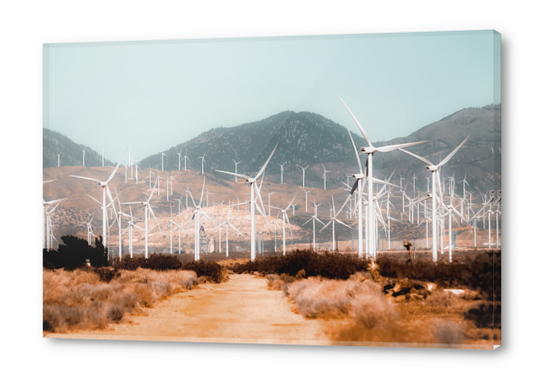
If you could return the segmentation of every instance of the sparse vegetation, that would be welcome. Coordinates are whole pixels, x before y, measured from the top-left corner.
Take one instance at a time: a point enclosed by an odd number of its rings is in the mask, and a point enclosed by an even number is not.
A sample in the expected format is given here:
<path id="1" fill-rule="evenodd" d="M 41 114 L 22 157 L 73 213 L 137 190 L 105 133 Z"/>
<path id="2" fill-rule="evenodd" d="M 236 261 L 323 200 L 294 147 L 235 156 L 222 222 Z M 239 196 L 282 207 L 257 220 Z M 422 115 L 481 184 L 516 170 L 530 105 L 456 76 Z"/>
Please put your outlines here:
<path id="1" fill-rule="evenodd" d="M 125 314 L 138 313 L 173 294 L 193 288 L 199 282 L 196 273 L 191 271 L 174 270 L 157 272 L 152 270 L 139 268 L 133 271 L 120 271 L 105 268 L 101 269 L 51 270 L 43 269 L 43 331 L 64 332 L 80 329 L 88 329 L 105 328 L 109 323 L 122 321 Z M 115 274 L 105 275 L 106 270 Z"/>

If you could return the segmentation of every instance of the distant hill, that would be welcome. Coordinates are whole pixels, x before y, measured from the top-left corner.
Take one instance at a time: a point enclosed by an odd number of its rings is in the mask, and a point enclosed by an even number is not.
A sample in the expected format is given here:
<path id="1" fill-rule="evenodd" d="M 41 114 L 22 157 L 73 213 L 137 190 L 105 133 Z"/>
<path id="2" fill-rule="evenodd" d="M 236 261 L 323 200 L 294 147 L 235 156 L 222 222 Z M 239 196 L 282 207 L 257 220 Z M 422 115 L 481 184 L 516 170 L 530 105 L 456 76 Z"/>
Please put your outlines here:
<path id="1" fill-rule="evenodd" d="M 266 172 L 269 181 L 280 181 L 280 164 L 285 163 L 285 181 L 289 183 L 301 183 L 301 166 L 310 166 L 306 173 L 306 184 L 315 187 L 323 187 L 323 165 L 332 172 L 327 174 L 327 188 L 338 188 L 358 170 L 351 142 L 346 128 L 316 113 L 286 111 L 262 120 L 230 128 L 216 128 L 205 132 L 193 139 L 182 143 L 141 161 L 142 167 L 161 168 L 161 154 L 165 153 L 164 170 L 178 170 L 178 152 L 189 157 L 189 167 L 195 170 L 201 170 L 201 157 L 205 153 L 205 171 L 209 172 L 217 169 L 234 171 L 233 159 L 241 162 L 238 167 L 238 173 L 255 173 L 263 164 L 277 143 L 278 147 Z M 416 146 L 410 150 L 429 159 L 436 164 L 457 146 L 465 138 L 470 135 L 468 142 L 442 170 L 443 176 L 455 175 L 457 187 L 465 175 L 471 189 L 485 190 L 500 187 L 500 145 L 495 149 L 495 142 L 501 139 L 500 105 L 491 105 L 481 108 L 466 108 L 420 129 L 408 136 L 387 141 L 373 142 L 377 146 L 425 140 L 429 143 Z M 423 163 L 401 152 L 377 153 L 374 160 L 375 175 L 382 178 L 395 170 L 397 180 L 401 176 L 410 181 L 415 173 L 422 181 L 426 171 Z M 358 150 L 367 144 L 358 132 L 352 134 Z M 366 159 L 362 156 L 363 165 Z"/>
<path id="2" fill-rule="evenodd" d="M 44 128 L 43 131 L 43 168 L 58 167 L 58 154 L 60 154 L 60 166 L 82 166 L 83 154 L 83 150 L 85 150 L 85 166 L 91 167 L 94 166 L 102 166 L 102 160 L 101 153 L 96 152 L 90 148 L 74 142 L 70 139 L 60 133 Z M 107 166 L 115 165 L 112 162 L 106 159 L 104 164 Z"/>
<path id="3" fill-rule="evenodd" d="M 308 187 L 323 188 L 323 164 L 327 171 L 327 189 L 338 188 L 351 179 L 353 173 L 358 171 L 353 148 L 346 128 L 316 113 L 285 111 L 262 120 L 229 128 L 222 127 L 211 129 L 190 140 L 144 159 L 139 163 L 142 169 L 149 168 L 162 169 L 161 153 L 164 153 L 164 171 L 179 170 L 179 154 L 189 156 L 187 167 L 197 172 L 201 171 L 201 158 L 205 153 L 205 172 L 231 182 L 234 178 L 214 171 L 219 170 L 234 171 L 234 160 L 241 161 L 238 167 L 238 173 L 254 174 L 262 166 L 277 143 L 277 149 L 266 171 L 266 180 L 280 182 L 280 164 L 284 164 L 284 182 L 291 184 L 302 184 L 302 171 L 298 166 L 308 166 L 305 179 Z M 388 141 L 372 142 L 377 146 L 425 140 L 429 142 L 408 149 L 437 164 L 463 140 L 470 134 L 469 142 L 442 168 L 442 179 L 454 174 L 457 189 L 462 188 L 461 180 L 466 176 L 469 190 L 484 190 L 500 188 L 501 157 L 500 148 L 496 143 L 501 137 L 501 105 L 490 105 L 482 108 L 466 108 L 426 126 L 407 136 Z M 75 143 L 59 133 L 44 129 L 44 168 L 57 166 L 57 154 L 61 154 L 61 166 L 80 166 L 82 162 L 82 150 L 86 149 L 86 166 L 101 166 L 101 155 L 87 147 Z M 404 183 L 411 182 L 415 174 L 418 181 L 417 189 L 426 189 L 427 172 L 423 163 L 408 155 L 398 151 L 389 153 L 376 153 L 374 160 L 374 175 L 382 179 L 395 170 L 394 182 L 398 183 L 400 177 L 405 179 Z M 352 134 L 358 150 L 367 144 L 358 132 Z M 115 165 L 107 159 L 106 165 Z M 363 165 L 366 157 L 361 155 Z M 367 126 L 369 134 L 371 126 Z"/>

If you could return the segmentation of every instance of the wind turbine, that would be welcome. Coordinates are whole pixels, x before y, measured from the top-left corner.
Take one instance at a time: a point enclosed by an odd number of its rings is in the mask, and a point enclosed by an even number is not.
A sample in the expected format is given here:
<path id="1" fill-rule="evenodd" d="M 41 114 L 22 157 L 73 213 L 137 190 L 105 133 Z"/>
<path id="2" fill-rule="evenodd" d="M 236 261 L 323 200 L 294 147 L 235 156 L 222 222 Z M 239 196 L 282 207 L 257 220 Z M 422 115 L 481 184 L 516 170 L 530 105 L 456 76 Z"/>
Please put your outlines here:
<path id="1" fill-rule="evenodd" d="M 188 169 L 186 167 L 186 162 L 187 160 L 191 161 L 190 160 L 186 154 L 185 154 L 183 158 L 184 160 L 184 170 Z"/>
<path id="2" fill-rule="evenodd" d="M 241 164 L 241 161 L 238 162 L 232 159 L 235 164 L 235 174 L 237 174 L 237 167 L 240 162 Z M 235 183 L 236 181 L 236 184 L 238 179 L 236 175 L 235 177 Z"/>
<path id="3" fill-rule="evenodd" d="M 324 190 L 328 189 L 326 187 L 326 173 L 328 172 L 332 172 L 328 170 L 327 171 L 324 165 L 322 164 L 324 170 L 323 172 L 324 186 Z"/>
<path id="4" fill-rule="evenodd" d="M 202 157 L 198 157 L 198 159 L 202 159 L 202 172 L 201 170 L 202 174 L 201 174 L 203 177 L 204 173 L 204 166 L 205 160 L 204 156 L 205 158 L 205 152 Z"/>
<path id="5" fill-rule="evenodd" d="M 58 154 L 58 167 L 60 167 L 60 154 Z"/>
<path id="6" fill-rule="evenodd" d="M 313 228 L 313 249 L 315 252 L 316 248 L 315 236 L 316 228 L 315 230 L 316 225 L 315 222 L 317 221 L 321 223 L 321 224 L 325 226 L 325 225 L 322 221 L 317 218 L 317 209 L 320 204 L 316 204 L 316 202 L 313 202 L 314 207 L 314 215 L 310 218 L 303 224 L 301 225 L 303 226 L 312 220 Z"/>
<path id="7" fill-rule="evenodd" d="M 303 190 L 305 192 L 306 196 L 306 212 L 308 212 L 308 193 L 312 192 L 310 191 L 312 190 L 304 190 L 304 187 Z"/>
<path id="8" fill-rule="evenodd" d="M 286 163 L 285 161 L 283 164 L 279 164 L 280 167 L 281 165 L 281 184 L 283 184 L 283 172 L 284 166 Z"/>
<path id="9" fill-rule="evenodd" d="M 65 199 L 60 199 L 56 200 L 46 202 L 43 202 L 44 210 L 46 221 L 46 249 L 49 250 L 51 249 L 52 241 L 51 233 L 52 227 L 51 219 L 50 215 L 54 212 L 60 203 L 60 202 Z M 51 204 L 56 204 L 51 210 L 47 211 L 45 210 L 45 206 L 48 205 L 53 205 Z"/>
<path id="10" fill-rule="evenodd" d="M 332 195 L 332 212 L 331 219 L 320 231 L 320 232 L 325 229 L 325 228 L 331 224 L 332 224 L 332 251 L 338 250 L 338 248 L 336 248 L 335 231 L 335 222 L 337 222 L 351 229 L 351 227 L 340 220 L 337 217 L 341 212 L 347 203 L 349 199 L 346 200 L 338 212 L 335 211 L 334 199 Z"/>
<path id="11" fill-rule="evenodd" d="M 254 261 L 256 256 L 255 228 L 255 207 L 257 207 L 259 212 L 265 217 L 265 213 L 262 209 L 264 208 L 263 201 L 258 187 L 256 181 L 262 174 L 272 157 L 278 145 L 277 144 L 270 155 L 268 159 L 254 178 L 252 178 L 246 175 L 238 174 L 233 173 L 219 170 L 215 170 L 215 171 L 243 178 L 245 179 L 247 183 L 250 183 L 251 195 L 250 207 L 251 209 L 251 261 Z M 259 200 L 261 204 L 261 208 L 255 201 Z"/>
<path id="12" fill-rule="evenodd" d="M 342 99 L 339 96 L 339 98 L 351 116 L 361 132 L 364 138 L 369 145 L 368 147 L 362 147 L 360 152 L 367 154 L 367 164 L 368 196 L 368 207 L 367 211 L 368 216 L 367 223 L 369 239 L 368 244 L 370 254 L 374 256 L 376 255 L 376 248 L 374 238 L 374 227 L 373 190 L 373 167 L 372 163 L 373 159 L 373 155 L 377 152 L 390 152 L 402 148 L 420 144 L 427 141 L 423 141 L 401 144 L 376 147 L 373 146 L 367 134 L 359 122 Z"/>
<path id="13" fill-rule="evenodd" d="M 189 192 L 191 198 L 194 205 L 192 209 L 185 210 L 185 212 L 192 210 L 193 212 L 192 220 L 194 220 L 195 240 L 195 260 L 199 262 L 200 256 L 200 243 L 199 239 L 200 219 L 200 212 L 205 216 L 212 222 L 208 214 L 203 210 L 201 206 L 203 201 L 203 197 L 205 188 L 205 179 L 204 177 L 202 188 L 200 199 L 197 205 L 194 200 L 190 191 Z"/>
<path id="14" fill-rule="evenodd" d="M 102 149 L 102 167 L 104 167 L 105 159 L 105 149 Z"/>
<path id="15" fill-rule="evenodd" d="M 181 154 L 180 152 L 178 153 L 174 153 L 178 155 L 178 163 L 179 171 L 181 171 Z"/>
<path id="16" fill-rule="evenodd" d="M 144 205 L 145 221 L 145 230 L 144 228 L 145 236 L 145 258 L 148 258 L 148 222 L 149 212 L 151 213 L 154 218 L 158 226 L 160 231 L 161 231 L 161 229 L 158 221 L 154 212 L 151 207 L 150 202 L 154 193 L 156 187 L 156 183 L 148 199 L 145 201 L 131 202 L 121 203 L 123 204 L 132 205 L 130 204 Z"/>
<path id="17" fill-rule="evenodd" d="M 86 180 L 91 181 L 96 183 L 102 187 L 103 204 L 102 215 L 103 238 L 106 242 L 107 231 L 106 224 L 107 220 L 107 216 L 106 195 L 109 199 L 114 210 L 114 203 L 108 184 L 113 178 L 116 172 L 119 167 L 126 152 L 126 149 L 122 156 L 117 165 L 107 180 L 104 182 L 100 180 L 91 178 L 74 175 L 69 175 L 72 177 Z"/>
<path id="18" fill-rule="evenodd" d="M 287 213 L 288 210 L 292 204 L 295 199 L 297 194 L 295 194 L 288 206 L 284 209 L 283 209 L 276 207 L 271 207 L 278 210 L 283 213 L 282 214 L 282 221 L 283 228 L 282 226 L 283 236 L 283 255 L 285 255 L 286 249 L 286 222 L 287 220 L 290 231 L 290 235 L 292 235 L 291 226 Z"/>
<path id="19" fill-rule="evenodd" d="M 166 156 L 166 154 L 165 153 L 161 153 L 161 170 L 163 173 L 164 169 L 164 156 Z"/>
<path id="20" fill-rule="evenodd" d="M 85 167 L 85 150 L 81 150 L 83 151 L 83 165 L 81 166 Z"/>
<path id="21" fill-rule="evenodd" d="M 303 175 L 302 187 L 305 188 L 305 170 L 310 166 L 303 167 L 299 165 L 296 165 L 302 169 Z"/>
<path id="22" fill-rule="evenodd" d="M 437 186 L 440 193 L 440 197 L 442 198 L 442 189 L 440 185 L 439 171 L 441 167 L 445 165 L 465 143 L 470 136 L 470 135 L 462 142 L 443 160 L 437 165 L 433 165 L 429 160 L 403 149 L 400 150 L 418 159 L 427 164 L 426 169 L 431 172 L 432 178 L 432 247 L 433 261 L 437 261 L 438 256 L 437 249 L 438 238 L 437 233 Z"/>

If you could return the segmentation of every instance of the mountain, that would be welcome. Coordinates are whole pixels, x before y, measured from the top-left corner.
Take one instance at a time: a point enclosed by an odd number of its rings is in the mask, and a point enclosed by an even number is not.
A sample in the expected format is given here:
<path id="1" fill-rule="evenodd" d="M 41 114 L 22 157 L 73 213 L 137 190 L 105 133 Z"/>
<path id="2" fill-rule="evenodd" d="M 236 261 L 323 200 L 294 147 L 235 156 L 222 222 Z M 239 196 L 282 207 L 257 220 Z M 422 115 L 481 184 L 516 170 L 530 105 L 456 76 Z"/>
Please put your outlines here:
<path id="1" fill-rule="evenodd" d="M 205 132 L 195 138 L 152 156 L 141 161 L 141 167 L 161 168 L 161 153 L 166 154 L 167 158 L 164 162 L 164 170 L 177 170 L 179 165 L 177 152 L 181 152 L 190 158 L 190 168 L 201 169 L 201 157 L 205 154 L 205 171 L 224 170 L 233 170 L 235 166 L 232 160 L 241 161 L 238 167 L 238 172 L 254 173 L 261 167 L 277 143 L 279 143 L 273 159 L 274 163 L 269 166 L 268 173 L 280 173 L 280 167 L 277 163 L 286 163 L 287 167 L 305 166 L 320 163 L 340 161 L 353 158 L 352 146 L 346 129 L 338 124 L 317 114 L 306 112 L 297 112 L 286 111 L 262 120 L 230 128 L 215 128 Z M 361 137 L 355 135 L 355 140 L 358 145 L 362 143 Z"/>
<path id="2" fill-rule="evenodd" d="M 266 177 L 272 181 L 280 181 L 280 164 L 284 164 L 284 181 L 290 183 L 301 183 L 301 170 L 298 166 L 310 166 L 306 173 L 306 185 L 323 188 L 323 165 L 332 172 L 327 174 L 327 188 L 338 188 L 358 170 L 351 142 L 346 128 L 316 113 L 286 111 L 258 121 L 229 128 L 222 127 L 209 130 L 190 140 L 140 161 L 142 167 L 161 168 L 161 154 L 165 153 L 164 170 L 178 170 L 179 159 L 178 152 L 189 157 L 188 167 L 201 171 L 201 156 L 205 155 L 205 173 L 213 172 L 217 169 L 234 172 L 233 159 L 241 162 L 238 167 L 238 173 L 255 173 L 263 164 L 277 143 L 277 149 L 266 171 Z M 425 140 L 429 142 L 408 149 L 437 164 L 463 140 L 470 135 L 469 139 L 464 146 L 442 170 L 443 176 L 455 175 L 457 187 L 465 175 L 471 189 L 485 190 L 500 187 L 500 147 L 501 129 L 500 120 L 501 110 L 500 105 L 491 105 L 481 108 L 466 108 L 426 126 L 407 136 L 388 141 L 372 142 L 377 146 Z M 375 154 L 374 162 L 375 176 L 383 178 L 395 170 L 396 175 L 410 180 L 415 174 L 420 178 L 426 177 L 425 164 L 406 154 L 396 151 L 384 154 Z M 352 133 L 357 149 L 366 144 L 365 140 L 357 133 Z M 217 174 L 225 179 L 227 175 Z M 363 165 L 366 158 L 361 156 Z"/>
<path id="3" fill-rule="evenodd" d="M 83 152 L 81 151 L 85 150 L 85 166 L 102 166 L 102 159 L 101 155 L 90 148 L 74 142 L 70 139 L 60 133 L 44 128 L 43 131 L 43 168 L 58 167 L 58 154 L 60 154 L 60 166 L 82 166 Z M 107 166 L 116 165 L 106 159 L 104 164 Z"/>

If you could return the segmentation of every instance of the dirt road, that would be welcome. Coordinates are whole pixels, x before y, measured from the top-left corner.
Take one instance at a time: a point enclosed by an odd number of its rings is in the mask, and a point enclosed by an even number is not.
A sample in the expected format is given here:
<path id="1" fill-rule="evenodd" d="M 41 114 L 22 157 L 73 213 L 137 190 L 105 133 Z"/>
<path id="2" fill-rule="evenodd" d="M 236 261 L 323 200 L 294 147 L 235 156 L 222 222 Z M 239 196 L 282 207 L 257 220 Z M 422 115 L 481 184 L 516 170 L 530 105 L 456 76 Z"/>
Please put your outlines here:
<path id="1" fill-rule="evenodd" d="M 267 289 L 267 280 L 246 274 L 242 275 L 231 275 L 228 282 L 220 284 L 203 284 L 196 289 L 175 295 L 151 309 L 146 310 L 147 315 L 137 315 L 128 317 L 131 323 L 112 324 L 106 331 L 84 331 L 71 334 L 50 334 L 46 337 L 61 338 L 116 339 L 221 342 L 254 343 L 309 344 L 330 344 L 323 330 L 323 322 L 319 320 L 308 320 L 292 311 L 292 306 L 280 291 L 271 291 Z"/>

